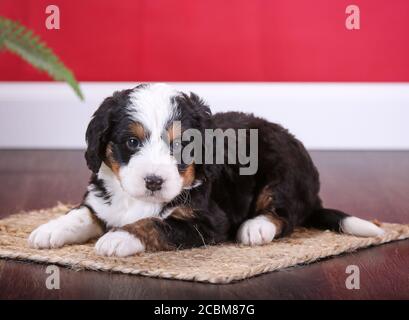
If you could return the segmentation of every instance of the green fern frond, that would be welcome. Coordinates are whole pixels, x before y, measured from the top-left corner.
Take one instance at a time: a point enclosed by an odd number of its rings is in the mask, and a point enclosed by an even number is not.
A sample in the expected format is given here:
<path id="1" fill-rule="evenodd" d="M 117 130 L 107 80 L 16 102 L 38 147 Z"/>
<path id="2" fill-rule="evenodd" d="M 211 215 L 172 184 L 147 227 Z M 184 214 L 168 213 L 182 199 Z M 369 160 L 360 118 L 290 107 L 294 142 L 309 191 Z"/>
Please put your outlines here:
<path id="1" fill-rule="evenodd" d="M 79 86 L 71 70 L 67 68 L 54 52 L 36 35 L 33 32 L 17 22 L 0 16 L 0 49 L 6 49 L 17 55 L 38 69 L 44 71 L 55 80 L 60 81 L 64 81 L 68 83 L 81 100 L 83 100 L 83 95 Z"/>

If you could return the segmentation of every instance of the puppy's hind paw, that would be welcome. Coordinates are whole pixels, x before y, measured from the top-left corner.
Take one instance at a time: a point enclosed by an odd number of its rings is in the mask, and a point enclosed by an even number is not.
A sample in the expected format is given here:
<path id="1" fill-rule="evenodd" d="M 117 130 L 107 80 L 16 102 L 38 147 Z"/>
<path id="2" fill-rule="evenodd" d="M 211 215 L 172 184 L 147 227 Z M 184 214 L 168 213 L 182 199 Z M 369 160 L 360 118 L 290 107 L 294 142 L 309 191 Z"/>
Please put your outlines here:
<path id="1" fill-rule="evenodd" d="M 247 245 L 258 245 L 265 244 L 271 242 L 274 238 L 276 234 L 277 230 L 276 226 L 266 217 L 261 215 L 249 220 L 245 221 L 240 227 L 237 233 L 237 240 L 241 243 Z"/>

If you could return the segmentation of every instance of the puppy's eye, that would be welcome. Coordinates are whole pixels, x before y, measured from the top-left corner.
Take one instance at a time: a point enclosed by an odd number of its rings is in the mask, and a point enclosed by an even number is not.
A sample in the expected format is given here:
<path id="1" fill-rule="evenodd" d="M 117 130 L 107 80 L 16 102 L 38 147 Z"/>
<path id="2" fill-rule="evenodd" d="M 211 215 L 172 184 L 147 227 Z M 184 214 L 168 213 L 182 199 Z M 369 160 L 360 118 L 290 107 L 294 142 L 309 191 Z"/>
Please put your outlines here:
<path id="1" fill-rule="evenodd" d="M 179 140 L 176 140 L 172 141 L 171 145 L 172 151 L 173 153 L 177 153 L 181 151 L 182 147 L 182 142 Z"/>
<path id="2" fill-rule="evenodd" d="M 129 150 L 134 151 L 140 146 L 140 144 L 138 140 L 134 138 L 132 138 L 128 140 L 127 139 L 126 144 Z"/>

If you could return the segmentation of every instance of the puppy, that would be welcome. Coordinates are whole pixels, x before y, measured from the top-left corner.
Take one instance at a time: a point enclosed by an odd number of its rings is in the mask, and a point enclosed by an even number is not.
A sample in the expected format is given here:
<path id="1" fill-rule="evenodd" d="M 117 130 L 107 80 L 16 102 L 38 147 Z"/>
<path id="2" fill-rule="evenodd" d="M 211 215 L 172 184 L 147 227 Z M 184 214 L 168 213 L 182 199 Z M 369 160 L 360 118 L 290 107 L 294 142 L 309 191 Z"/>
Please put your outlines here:
<path id="1" fill-rule="evenodd" d="M 84 243 L 93 238 L 99 237 L 94 248 L 99 255 L 125 257 L 139 252 L 190 248 L 236 240 L 243 245 L 259 245 L 270 243 L 273 239 L 291 234 L 295 227 L 300 226 L 328 229 L 360 236 L 379 236 L 384 231 L 372 223 L 336 210 L 324 208 L 319 196 L 319 175 L 309 155 L 301 142 L 280 126 L 249 114 L 230 112 L 212 115 L 210 109 L 197 95 L 179 92 L 165 84 L 148 84 L 115 93 L 104 101 L 93 116 L 86 133 L 87 148 L 85 158 L 92 175 L 82 203 L 65 215 L 40 226 L 32 232 L 28 239 L 29 245 L 35 248 L 57 248 L 67 244 Z M 256 148 L 257 171 L 251 174 L 242 174 L 243 166 L 239 161 L 178 161 L 178 156 L 187 146 L 181 135 L 190 128 L 203 135 L 209 130 L 229 131 L 237 134 L 244 130 L 245 146 L 251 148 L 249 140 L 251 130 L 257 131 Z M 198 151 L 212 154 L 207 159 L 213 160 L 220 150 L 202 141 Z M 221 147 L 224 152 L 223 160 L 227 159 L 232 147 L 223 142 Z M 232 158 L 237 160 L 241 154 L 235 154 Z M 240 144 L 239 138 L 234 144 Z"/>

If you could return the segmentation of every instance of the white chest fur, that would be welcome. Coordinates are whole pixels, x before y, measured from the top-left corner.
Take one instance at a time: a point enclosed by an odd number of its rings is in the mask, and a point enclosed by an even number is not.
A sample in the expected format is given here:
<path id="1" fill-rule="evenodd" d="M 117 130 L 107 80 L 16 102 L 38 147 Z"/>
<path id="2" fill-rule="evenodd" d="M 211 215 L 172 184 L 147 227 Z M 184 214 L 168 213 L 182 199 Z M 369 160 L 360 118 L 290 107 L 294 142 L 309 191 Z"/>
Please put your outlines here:
<path id="1" fill-rule="evenodd" d="M 136 199 L 124 192 L 118 180 L 109 168 L 103 163 L 97 177 L 103 180 L 108 193 L 111 195 L 109 203 L 97 194 L 99 193 L 93 190 L 92 186 L 88 188 L 89 193 L 85 201 L 85 203 L 91 206 L 99 218 L 105 221 L 108 227 L 120 227 L 134 222 L 141 219 L 149 217 L 158 217 L 162 209 L 162 204 L 159 203 L 147 202 Z"/>

